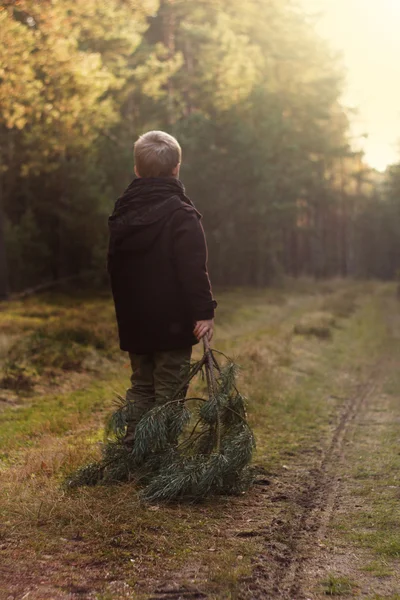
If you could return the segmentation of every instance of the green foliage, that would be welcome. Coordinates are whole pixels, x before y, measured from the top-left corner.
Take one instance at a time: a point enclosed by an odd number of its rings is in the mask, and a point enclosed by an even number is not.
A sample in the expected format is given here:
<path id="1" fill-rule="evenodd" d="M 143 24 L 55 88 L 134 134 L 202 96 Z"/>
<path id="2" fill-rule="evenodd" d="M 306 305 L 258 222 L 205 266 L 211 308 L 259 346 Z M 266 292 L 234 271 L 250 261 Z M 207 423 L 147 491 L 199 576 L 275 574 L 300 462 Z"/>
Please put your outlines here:
<path id="1" fill-rule="evenodd" d="M 214 355 L 209 350 L 200 362 L 191 367 L 190 380 L 203 369 L 208 382 L 208 399 L 179 399 L 180 389 L 176 392 L 175 397 L 164 405 L 153 408 L 141 420 L 137 426 L 132 450 L 124 447 L 123 439 L 130 405 L 120 398 L 118 408 L 110 417 L 105 427 L 106 440 L 103 447 L 101 461 L 82 467 L 68 479 L 67 485 L 71 488 L 87 485 L 103 484 L 133 480 L 143 486 L 141 497 L 146 502 L 167 502 L 184 499 L 198 501 L 212 494 L 239 493 L 251 484 L 251 476 L 248 468 L 254 448 L 254 437 L 247 422 L 244 400 L 235 388 L 236 368 L 229 360 L 223 368 L 219 367 Z M 190 402 L 200 402 L 200 407 L 194 412 L 187 407 Z M 214 368 L 218 370 L 218 377 L 214 379 Z"/>
<path id="2" fill-rule="evenodd" d="M 34 215 L 31 209 L 27 209 L 16 223 L 6 222 L 5 236 L 9 254 L 8 264 L 10 275 L 10 283 L 14 290 L 24 287 L 28 287 L 40 281 L 46 273 L 46 264 L 50 258 L 50 253 L 46 243 L 41 234 L 40 228 Z"/>
<path id="3" fill-rule="evenodd" d="M 8 218 L 7 252 L 10 262 L 9 268 L 12 290 L 24 289 L 31 283 L 55 279 L 100 266 L 92 260 L 100 246 L 105 251 L 107 205 L 103 201 L 114 194 L 107 186 L 99 159 L 103 138 L 118 121 L 121 89 L 133 70 L 128 61 L 139 43 L 148 17 L 158 6 L 155 0 L 121 3 L 116 0 L 105 3 L 99 0 L 38 3 L 32 0 L 22 0 L 17 3 L 7 2 L 0 9 L 0 21 L 3 45 L 0 72 L 0 171 L 2 194 L 0 210 L 4 210 Z M 0 244 L 2 232 L 0 217 Z"/>
<path id="4" fill-rule="evenodd" d="M 380 193 L 371 198 L 364 208 L 357 222 L 356 234 L 360 252 L 359 271 L 362 276 L 378 277 L 386 279 L 394 279 L 400 266 L 400 166 L 396 165 L 389 169 L 384 180 L 380 184 Z"/>
<path id="5" fill-rule="evenodd" d="M 3 40 L 0 73 L 0 172 L 11 289 L 18 290 L 35 283 L 84 272 L 98 285 L 105 282 L 106 220 L 113 203 L 132 175 L 132 146 L 137 135 L 148 129 L 163 128 L 178 136 L 184 149 L 182 175 L 189 192 L 204 215 L 210 250 L 210 269 L 215 283 L 264 285 L 284 274 L 322 277 L 341 275 L 392 277 L 399 266 L 399 168 L 392 168 L 386 184 L 349 147 L 347 114 L 340 103 L 343 82 L 342 69 L 306 18 L 289 1 L 227 0 L 131 0 L 126 2 L 94 0 L 37 3 L 33 0 L 4 3 L 0 15 Z M 4 295 L 6 270 L 3 264 L 0 274 L 0 292 Z M 0 248 L 3 241 L 0 213 Z"/>

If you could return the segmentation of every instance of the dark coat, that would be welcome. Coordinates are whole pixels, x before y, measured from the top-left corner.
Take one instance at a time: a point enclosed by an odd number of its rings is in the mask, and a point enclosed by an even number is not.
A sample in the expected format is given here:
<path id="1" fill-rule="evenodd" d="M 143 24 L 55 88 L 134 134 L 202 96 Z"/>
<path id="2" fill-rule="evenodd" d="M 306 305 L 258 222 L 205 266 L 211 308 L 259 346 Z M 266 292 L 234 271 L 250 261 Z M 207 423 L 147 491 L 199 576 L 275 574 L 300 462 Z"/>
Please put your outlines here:
<path id="1" fill-rule="evenodd" d="M 203 229 L 200 222 L 201 216 L 187 197 L 182 182 L 172 178 L 136 178 L 117 201 L 113 212 L 109 219 L 110 236 L 108 258 L 108 268 L 115 305 L 121 349 L 136 354 L 143 354 L 155 351 L 179 349 L 198 343 L 193 334 L 195 321 L 213 318 L 216 303 L 213 299 L 207 269 L 207 249 Z"/>

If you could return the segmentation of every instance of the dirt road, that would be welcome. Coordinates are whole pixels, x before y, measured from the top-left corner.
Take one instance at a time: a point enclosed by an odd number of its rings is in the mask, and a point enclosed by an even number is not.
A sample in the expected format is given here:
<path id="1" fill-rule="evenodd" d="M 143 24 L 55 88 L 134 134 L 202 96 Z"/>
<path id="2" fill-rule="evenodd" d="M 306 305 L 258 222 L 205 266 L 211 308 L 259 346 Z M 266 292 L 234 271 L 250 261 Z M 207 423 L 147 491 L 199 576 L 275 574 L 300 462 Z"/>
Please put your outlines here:
<path id="1" fill-rule="evenodd" d="M 400 591 L 400 571 L 395 560 L 392 569 L 382 574 L 377 567 L 369 570 L 373 573 L 368 576 L 368 566 L 375 558 L 371 548 L 366 548 L 336 529 L 343 519 L 348 522 L 354 509 L 361 516 L 371 509 L 371 502 L 367 502 L 364 495 L 358 496 L 354 470 L 356 457 L 369 445 L 371 452 L 376 452 L 375 461 L 379 461 L 380 444 L 376 440 L 376 434 L 388 439 L 394 422 L 400 423 L 400 410 L 395 411 L 382 390 L 392 369 L 400 369 L 400 362 L 386 364 L 382 362 L 371 376 L 346 403 L 327 449 L 318 457 L 310 456 L 294 465 L 286 476 L 280 476 L 278 482 L 273 482 L 264 498 L 266 513 L 270 502 L 280 502 L 285 505 L 266 528 L 261 519 L 253 535 L 262 536 L 263 551 L 259 554 L 252 576 L 239 587 L 238 599 L 265 598 L 288 600 L 321 599 L 330 596 L 373 598 L 395 598 L 395 594 Z M 399 500 L 399 484 L 392 486 L 393 498 Z M 372 496 L 381 492 L 376 488 L 371 491 Z M 398 450 L 393 446 L 392 451 L 398 454 Z M 353 532 L 358 526 L 353 523 Z"/>
<path id="2" fill-rule="evenodd" d="M 126 373 L 120 369 L 89 388 L 54 397 L 32 397 L 0 415 L 0 447 L 3 454 L 0 497 L 0 598 L 9 600 L 82 599 L 113 600 L 134 599 L 173 600 L 198 598 L 227 599 L 317 600 L 329 597 L 399 600 L 400 583 L 400 448 L 400 310 L 390 286 L 346 286 L 339 289 L 334 285 L 317 293 L 273 297 L 254 294 L 245 304 L 239 292 L 226 297 L 227 312 L 221 318 L 220 343 L 224 351 L 240 357 L 243 368 L 240 384 L 250 399 L 250 414 L 258 441 L 255 487 L 242 498 L 220 498 L 199 506 L 142 507 L 132 487 L 87 489 L 70 496 L 60 489 L 60 480 L 67 469 L 86 461 L 98 436 L 111 391 Z"/>

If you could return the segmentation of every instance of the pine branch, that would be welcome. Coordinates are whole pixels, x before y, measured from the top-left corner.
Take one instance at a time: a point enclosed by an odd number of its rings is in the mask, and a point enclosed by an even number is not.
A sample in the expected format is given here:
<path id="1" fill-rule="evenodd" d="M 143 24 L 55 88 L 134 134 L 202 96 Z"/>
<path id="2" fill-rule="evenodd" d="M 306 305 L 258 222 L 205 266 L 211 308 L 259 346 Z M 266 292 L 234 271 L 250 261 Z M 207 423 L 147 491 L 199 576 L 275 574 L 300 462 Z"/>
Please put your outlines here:
<path id="1" fill-rule="evenodd" d="M 136 428 L 133 448 L 130 452 L 124 447 L 123 441 L 131 403 L 118 396 L 116 409 L 106 423 L 105 432 L 106 439 L 103 447 L 101 460 L 83 467 L 70 477 L 67 483 L 69 488 L 84 485 L 108 484 L 134 480 L 137 485 L 144 486 L 141 496 L 147 502 L 169 502 L 175 499 L 197 501 L 211 494 L 236 493 L 247 489 L 251 482 L 251 473 L 248 467 L 255 446 L 254 437 L 246 419 L 245 399 L 241 396 L 236 387 L 237 367 L 227 358 L 224 367 L 219 364 L 214 353 L 205 340 L 203 358 L 192 365 L 187 376 L 167 403 L 155 407 L 145 414 Z M 208 397 L 181 397 L 196 375 L 205 376 Z M 188 427 L 194 415 L 188 408 L 189 401 L 196 401 L 200 404 L 194 426 Z"/>

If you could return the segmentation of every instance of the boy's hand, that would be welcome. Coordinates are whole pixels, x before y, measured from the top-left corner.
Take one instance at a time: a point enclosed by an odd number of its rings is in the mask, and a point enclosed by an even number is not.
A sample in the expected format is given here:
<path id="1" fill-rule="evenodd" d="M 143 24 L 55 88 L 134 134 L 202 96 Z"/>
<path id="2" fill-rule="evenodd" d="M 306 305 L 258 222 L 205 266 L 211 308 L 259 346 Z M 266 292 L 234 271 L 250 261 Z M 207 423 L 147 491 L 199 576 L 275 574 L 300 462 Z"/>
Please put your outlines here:
<path id="1" fill-rule="evenodd" d="M 197 321 L 195 325 L 194 331 L 194 335 L 196 336 L 199 341 L 205 336 L 207 336 L 208 341 L 211 342 L 213 336 L 214 328 L 214 319 L 210 319 L 212 320 L 207 320 Z"/>

